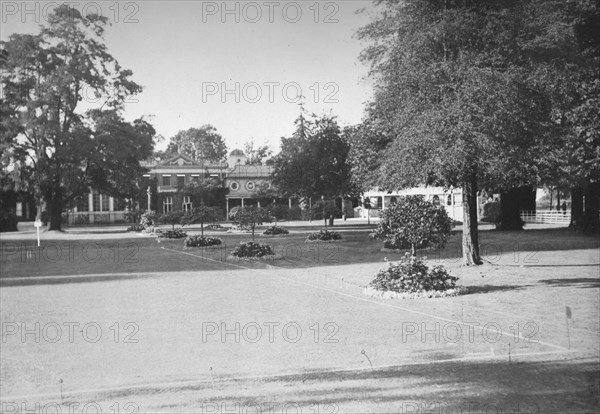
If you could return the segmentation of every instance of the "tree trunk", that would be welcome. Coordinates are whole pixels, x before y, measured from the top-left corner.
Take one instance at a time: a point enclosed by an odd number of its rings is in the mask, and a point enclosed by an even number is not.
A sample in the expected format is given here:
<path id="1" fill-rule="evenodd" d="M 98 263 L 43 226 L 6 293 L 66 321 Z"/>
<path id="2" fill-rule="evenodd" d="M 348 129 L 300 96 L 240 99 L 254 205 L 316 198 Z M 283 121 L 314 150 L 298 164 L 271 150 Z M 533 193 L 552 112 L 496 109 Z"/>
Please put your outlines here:
<path id="1" fill-rule="evenodd" d="M 523 230 L 523 223 L 520 217 L 520 199 L 523 195 L 520 188 L 511 188 L 506 192 L 501 194 L 500 203 L 500 213 L 499 222 L 496 229 L 514 231 Z"/>
<path id="2" fill-rule="evenodd" d="M 333 227 L 334 225 L 334 216 L 332 213 L 329 217 L 329 226 Z"/>
<path id="3" fill-rule="evenodd" d="M 584 204 L 583 199 L 584 192 L 582 187 L 572 187 L 570 191 L 571 195 L 571 215 L 569 227 L 577 230 L 582 227 L 583 222 L 584 218 L 584 212 L 583 208 Z"/>
<path id="4" fill-rule="evenodd" d="M 47 200 L 48 216 L 49 223 L 48 224 L 47 230 L 52 230 L 61 231 L 62 221 L 62 190 L 59 188 L 54 192 L 49 200 Z"/>
<path id="5" fill-rule="evenodd" d="M 599 215 L 600 207 L 600 182 L 588 184 L 585 189 L 584 212 L 583 232 L 590 234 L 600 232 L 600 219 Z"/>
<path id="6" fill-rule="evenodd" d="M 477 180 L 476 173 L 472 172 L 464 183 L 462 188 L 463 194 L 463 226 L 462 237 L 463 259 L 463 264 L 469 266 L 482 264 L 479 247 L 478 238 L 477 211 Z"/>

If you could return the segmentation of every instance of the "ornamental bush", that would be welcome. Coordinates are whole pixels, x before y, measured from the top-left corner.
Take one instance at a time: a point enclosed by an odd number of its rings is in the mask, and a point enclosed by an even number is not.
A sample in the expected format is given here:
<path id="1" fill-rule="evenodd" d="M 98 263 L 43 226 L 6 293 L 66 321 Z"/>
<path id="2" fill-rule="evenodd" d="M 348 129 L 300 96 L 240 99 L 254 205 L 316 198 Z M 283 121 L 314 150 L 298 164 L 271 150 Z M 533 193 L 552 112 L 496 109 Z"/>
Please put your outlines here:
<path id="1" fill-rule="evenodd" d="M 180 229 L 174 229 L 170 230 L 164 230 L 159 233 L 158 232 L 158 237 L 161 238 L 174 239 L 178 239 L 187 237 L 187 233 L 184 231 Z"/>
<path id="2" fill-rule="evenodd" d="M 452 233 L 452 222 L 445 209 L 427 201 L 421 196 L 405 196 L 382 211 L 380 222 L 371 237 L 382 240 L 391 248 L 405 248 L 409 245 L 414 256 L 417 248 L 428 247 L 443 248 Z"/>
<path id="3" fill-rule="evenodd" d="M 314 241 L 319 240 L 324 241 L 341 240 L 342 236 L 340 232 L 330 231 L 326 229 L 323 229 L 318 232 L 312 233 L 308 235 L 307 240 L 310 241 Z"/>
<path id="4" fill-rule="evenodd" d="M 368 285 L 378 290 L 398 292 L 399 293 L 415 293 L 429 291 L 444 291 L 455 288 L 458 277 L 451 276 L 443 266 L 435 266 L 431 269 L 420 259 L 407 252 L 397 263 L 390 262 L 388 268 L 380 270 L 373 281 Z"/>
<path id="5" fill-rule="evenodd" d="M 274 225 L 269 227 L 268 227 L 264 230 L 263 234 L 266 235 L 281 235 L 285 234 L 285 235 L 289 234 L 289 230 L 283 227 Z"/>
<path id="6" fill-rule="evenodd" d="M 146 229 L 154 226 L 157 224 L 157 220 L 158 216 L 156 212 L 152 211 L 146 211 L 141 215 L 140 220 L 140 225 L 141 225 Z"/>
<path id="7" fill-rule="evenodd" d="M 247 242 L 240 242 L 231 253 L 234 257 L 261 257 L 269 255 L 274 255 L 274 253 L 271 246 L 264 244 L 260 244 L 253 241 Z"/>
<path id="8" fill-rule="evenodd" d="M 225 228 L 218 223 L 212 223 L 214 224 L 210 224 L 206 225 L 206 229 L 209 230 L 217 230 Z"/>
<path id="9" fill-rule="evenodd" d="M 194 236 L 188 236 L 184 241 L 184 247 L 205 247 L 218 245 L 222 245 L 222 240 L 218 238 L 198 235 Z"/>

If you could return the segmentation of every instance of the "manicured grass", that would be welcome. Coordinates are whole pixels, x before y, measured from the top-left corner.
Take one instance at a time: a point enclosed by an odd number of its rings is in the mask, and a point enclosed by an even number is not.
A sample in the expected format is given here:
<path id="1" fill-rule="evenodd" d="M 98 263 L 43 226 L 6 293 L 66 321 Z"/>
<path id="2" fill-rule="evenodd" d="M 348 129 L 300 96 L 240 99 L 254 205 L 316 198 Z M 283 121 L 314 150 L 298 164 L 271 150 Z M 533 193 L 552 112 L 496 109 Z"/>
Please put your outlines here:
<path id="1" fill-rule="evenodd" d="M 39 250 L 33 240 L 1 241 L 0 248 L 2 267 L 2 278 L 55 275 L 77 275 L 96 274 L 226 270 L 232 267 L 224 262 L 231 251 L 240 241 L 252 240 L 249 234 L 232 234 L 222 233 L 217 236 L 223 240 L 223 245 L 216 249 L 183 248 L 183 239 L 158 239 L 154 237 L 136 236 L 130 238 L 98 239 L 87 240 L 66 238 L 44 240 Z M 533 266 L 540 263 L 540 252 L 558 252 L 545 259 L 545 264 L 580 264 L 581 258 L 565 251 L 600 248 L 599 239 L 564 229 L 547 229 L 513 232 L 481 231 L 481 248 L 483 259 L 492 264 Z M 382 243 L 368 238 L 369 230 L 347 228 L 341 231 L 343 238 L 340 243 L 305 243 L 306 233 L 294 233 L 281 237 L 255 237 L 257 242 L 270 244 L 274 249 L 275 253 L 284 257 L 275 264 L 284 268 L 299 268 L 357 263 L 383 263 L 385 258 L 392 261 L 403 253 L 381 251 Z M 444 250 L 422 250 L 417 253 L 438 264 L 460 264 L 461 241 L 459 233 L 452 237 Z M 592 257 L 583 264 L 600 263 Z"/>
<path id="2" fill-rule="evenodd" d="M 433 411 L 436 403 L 447 413 L 478 404 L 472 412 L 515 412 L 593 412 L 598 406 L 599 265 L 598 239 L 563 230 L 530 230 L 519 233 L 482 232 L 482 246 L 487 249 L 485 266 L 462 268 L 458 255 L 459 237 L 453 237 L 447 253 L 419 252 L 447 266 L 473 293 L 453 298 L 402 300 L 375 299 L 364 296 L 363 288 L 392 254 L 379 251 L 381 243 L 368 240 L 368 231 L 347 229 L 341 244 L 303 244 L 304 235 L 295 233 L 283 238 L 255 238 L 273 245 L 278 253 L 288 251 L 287 259 L 269 263 L 221 263 L 218 248 L 203 259 L 199 249 L 183 249 L 183 240 L 157 240 L 143 237 L 92 241 L 112 254 L 115 244 L 138 243 L 137 263 L 116 263 L 109 253 L 95 264 L 80 260 L 53 263 L 20 261 L 21 253 L 7 254 L 2 264 L 1 321 L 14 327 L 96 323 L 104 334 L 99 342 L 83 341 L 80 326 L 72 343 L 65 328 L 61 341 L 42 340 L 55 331 L 42 331 L 41 341 L 9 334 L 0 353 L 0 390 L 3 397 L 24 396 L 29 406 L 39 402 L 60 401 L 60 383 L 67 402 L 97 402 L 108 412 L 114 404 L 134 403 L 141 412 L 209 412 L 215 406 L 231 409 L 237 403 L 239 412 L 254 412 L 250 405 L 268 402 L 297 404 L 305 412 L 409 412 L 418 403 Z M 43 279 L 31 287 L 22 281 L 6 285 L 13 276 L 80 274 L 82 280 L 58 279 L 54 285 Z M 296 342 L 282 335 L 282 326 L 292 323 L 301 328 L 303 334 Z M 248 235 L 220 235 L 226 243 L 226 253 L 241 240 L 250 240 Z M 136 325 L 135 343 L 125 342 L 127 322 Z M 464 332 L 459 341 L 452 340 L 457 325 Z M 255 325 L 263 327 L 262 336 L 254 342 Z M 572 312 L 567 336 L 566 305 Z M 205 324 L 220 330 L 206 336 Z M 265 324 L 276 327 L 272 341 Z M 332 251 L 337 261 L 324 261 Z M 467 326 L 477 326 L 471 338 Z M 222 337 L 223 322 L 230 333 Z M 116 322 L 121 336 L 115 341 Z M 243 328 L 236 336 L 236 323 Z"/>

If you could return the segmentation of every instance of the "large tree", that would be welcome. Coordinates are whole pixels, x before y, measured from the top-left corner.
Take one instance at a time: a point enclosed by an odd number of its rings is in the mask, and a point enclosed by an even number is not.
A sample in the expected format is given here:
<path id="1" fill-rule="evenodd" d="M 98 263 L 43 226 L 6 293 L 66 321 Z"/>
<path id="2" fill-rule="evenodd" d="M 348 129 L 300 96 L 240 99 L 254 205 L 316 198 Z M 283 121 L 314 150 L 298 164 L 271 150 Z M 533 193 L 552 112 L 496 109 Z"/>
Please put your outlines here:
<path id="1" fill-rule="evenodd" d="M 244 144 L 244 153 L 246 156 L 246 165 L 262 165 L 266 163 L 269 158 L 272 154 L 272 150 L 270 149 L 269 145 L 265 144 L 260 145 L 255 143 L 253 138 Z"/>
<path id="2" fill-rule="evenodd" d="M 401 1 L 375 1 L 384 10 L 375 21 L 360 30 L 359 37 L 372 43 L 363 52 L 362 58 L 371 64 L 371 74 L 375 81 L 375 96 L 367 111 L 367 125 L 357 131 L 365 138 L 369 151 L 353 151 L 355 169 L 370 175 L 364 181 L 389 189 L 431 184 L 463 188 L 463 260 L 466 265 L 481 264 L 477 226 L 477 192 L 482 188 L 504 189 L 529 184 L 537 179 L 537 171 L 532 161 L 533 155 L 549 135 L 551 106 L 545 90 L 532 82 L 528 51 L 522 48 L 520 36 L 529 16 L 521 2 L 502 1 L 426 0 Z"/>
<path id="3" fill-rule="evenodd" d="M 345 135 L 339 126 L 335 117 L 326 115 L 319 117 L 314 116 L 308 119 L 303 114 L 296 120 L 296 130 L 290 138 L 281 138 L 281 151 L 274 159 L 273 185 L 277 188 L 282 189 L 286 196 L 307 197 L 322 196 L 328 198 L 346 197 L 355 193 L 355 187 L 350 178 L 350 166 L 347 161 L 348 154 L 350 147 Z"/>
<path id="4" fill-rule="evenodd" d="M 200 160 L 216 162 L 223 161 L 227 153 L 227 147 L 222 137 L 212 125 L 207 124 L 197 128 L 192 128 L 180 131 L 174 136 L 170 140 L 167 152 L 172 153 L 178 153 L 189 157 L 195 160 Z"/>
<path id="5" fill-rule="evenodd" d="M 123 69 L 107 49 L 103 41 L 104 26 L 108 22 L 105 17 L 94 15 L 83 16 L 75 9 L 62 5 L 49 15 L 47 24 L 41 27 L 39 35 L 14 34 L 0 44 L 2 55 L 1 81 L 4 94 L 1 103 L 3 115 L 1 129 L 3 178 L 11 180 L 21 189 L 31 191 L 38 202 L 38 208 L 44 205 L 48 213 L 50 230 L 60 230 L 63 206 L 93 187 L 117 196 L 132 192 L 129 183 L 143 172 L 138 162 L 152 153 L 154 131 L 150 124 L 140 119 L 132 123 L 125 122 L 121 114 L 126 97 L 141 91 L 141 87 L 131 80 L 131 71 Z M 81 102 L 92 94 L 103 103 L 100 109 L 86 111 Z"/>

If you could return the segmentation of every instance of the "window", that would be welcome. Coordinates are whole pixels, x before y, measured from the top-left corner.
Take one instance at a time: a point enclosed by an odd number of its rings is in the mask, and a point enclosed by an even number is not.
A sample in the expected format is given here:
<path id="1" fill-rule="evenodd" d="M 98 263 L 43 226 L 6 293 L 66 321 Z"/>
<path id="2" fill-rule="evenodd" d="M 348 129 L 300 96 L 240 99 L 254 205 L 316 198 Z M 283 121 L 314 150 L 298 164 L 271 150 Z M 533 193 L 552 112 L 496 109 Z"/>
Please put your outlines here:
<path id="1" fill-rule="evenodd" d="M 452 205 L 452 195 L 448 195 L 447 198 L 447 205 L 450 206 Z"/>
<path id="2" fill-rule="evenodd" d="M 191 180 L 197 182 L 199 182 L 200 178 L 198 174 L 192 174 L 191 176 Z"/>
<path id="3" fill-rule="evenodd" d="M 191 211 L 192 210 L 192 206 L 191 197 L 189 196 L 184 196 L 183 199 L 182 210 L 185 212 Z"/>
<path id="4" fill-rule="evenodd" d="M 101 204 L 102 208 L 101 211 L 105 212 L 109 211 L 109 196 L 103 195 L 101 195 Z"/>
<path id="5" fill-rule="evenodd" d="M 171 186 L 171 176 L 169 175 L 163 175 L 162 178 L 162 185 L 165 186 Z"/>
<path id="6" fill-rule="evenodd" d="M 236 191 L 239 189 L 239 183 L 237 182 L 231 182 L 230 185 L 231 190 Z"/>
<path id="7" fill-rule="evenodd" d="M 21 202 L 17 202 L 16 205 L 16 216 L 21 217 L 23 216 L 23 203 Z"/>
<path id="8" fill-rule="evenodd" d="M 377 207 L 375 208 L 379 209 L 382 209 L 383 207 L 383 197 L 376 197 L 377 199 L 377 205 L 376 203 Z"/>
<path id="9" fill-rule="evenodd" d="M 246 189 L 249 191 L 253 191 L 255 187 L 255 186 L 254 182 L 250 181 L 246 183 Z"/>
<path id="10" fill-rule="evenodd" d="M 433 205 L 436 206 L 440 206 L 440 197 L 438 195 L 434 195 L 432 201 Z"/>
<path id="11" fill-rule="evenodd" d="M 173 198 L 171 197 L 164 197 L 163 200 L 163 213 L 167 213 L 172 211 L 173 202 Z"/>
<path id="12" fill-rule="evenodd" d="M 177 186 L 179 187 L 183 187 L 185 183 L 185 175 L 178 175 L 177 178 Z"/>
<path id="13" fill-rule="evenodd" d="M 100 210 L 101 212 L 101 206 L 100 195 L 96 192 L 94 192 L 93 195 L 93 211 L 99 212 Z"/>

